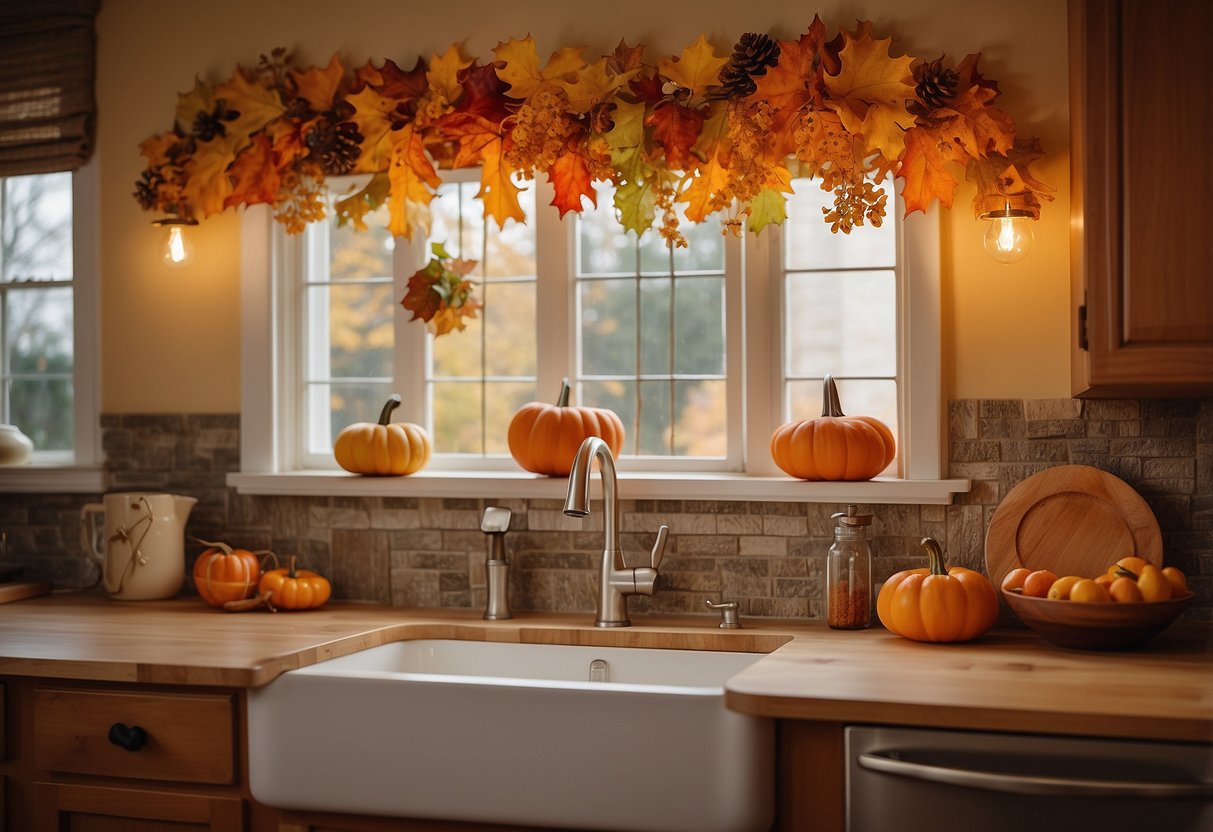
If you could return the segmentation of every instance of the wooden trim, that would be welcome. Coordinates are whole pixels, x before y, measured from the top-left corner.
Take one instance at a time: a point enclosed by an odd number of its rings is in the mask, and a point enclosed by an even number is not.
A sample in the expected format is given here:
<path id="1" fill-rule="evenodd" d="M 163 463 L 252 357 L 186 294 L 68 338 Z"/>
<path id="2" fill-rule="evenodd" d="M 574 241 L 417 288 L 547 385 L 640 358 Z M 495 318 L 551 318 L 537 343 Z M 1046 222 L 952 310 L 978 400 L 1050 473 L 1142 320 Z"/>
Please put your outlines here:
<path id="1" fill-rule="evenodd" d="M 244 829 L 243 804 L 240 798 L 169 791 L 153 791 L 36 781 L 33 785 L 33 829 L 48 830 L 63 828 L 64 815 L 83 813 L 115 818 L 172 821 L 182 823 L 204 824 L 217 832 L 237 832 Z"/>
<path id="2" fill-rule="evenodd" d="M 815 832 L 842 832 L 845 828 L 845 774 L 846 766 L 843 727 L 840 723 L 796 720 L 780 720 L 777 724 L 777 818 L 776 829 L 780 832 L 795 832 L 811 829 Z"/>

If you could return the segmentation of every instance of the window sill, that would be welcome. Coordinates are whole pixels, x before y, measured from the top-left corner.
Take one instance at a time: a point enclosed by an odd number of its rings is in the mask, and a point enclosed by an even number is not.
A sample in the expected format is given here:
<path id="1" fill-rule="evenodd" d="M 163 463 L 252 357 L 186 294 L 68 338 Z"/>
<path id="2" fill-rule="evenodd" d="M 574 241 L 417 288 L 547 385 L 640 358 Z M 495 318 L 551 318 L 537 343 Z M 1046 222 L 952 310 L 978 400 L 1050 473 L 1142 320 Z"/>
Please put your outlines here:
<path id="1" fill-rule="evenodd" d="M 969 479 L 913 480 L 882 478 L 860 482 L 807 482 L 781 477 L 735 474 L 619 473 L 620 495 L 625 499 L 667 499 L 884 504 L 952 504 L 954 494 L 970 491 L 971 483 Z M 364 477 L 337 471 L 306 471 L 286 473 L 228 473 L 226 484 L 247 495 L 391 497 L 510 497 L 563 500 L 567 490 L 567 479 L 544 477 L 522 472 L 422 472 L 406 477 Z"/>
<path id="2" fill-rule="evenodd" d="M 107 489 L 107 477 L 103 468 L 41 465 L 28 465 L 19 467 L 0 467 L 0 493 L 48 493 L 101 494 Z"/>

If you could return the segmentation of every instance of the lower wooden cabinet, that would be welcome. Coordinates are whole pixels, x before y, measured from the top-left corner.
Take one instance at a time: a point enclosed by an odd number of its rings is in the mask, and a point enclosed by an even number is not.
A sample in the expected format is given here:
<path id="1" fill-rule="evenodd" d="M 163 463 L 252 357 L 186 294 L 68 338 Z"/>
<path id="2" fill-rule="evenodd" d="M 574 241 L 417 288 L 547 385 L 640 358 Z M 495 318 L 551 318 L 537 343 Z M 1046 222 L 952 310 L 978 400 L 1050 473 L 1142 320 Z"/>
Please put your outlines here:
<path id="1" fill-rule="evenodd" d="M 209 830 L 213 832 L 244 832 L 245 802 L 238 796 L 220 796 L 143 788 L 139 789 L 36 781 L 33 785 L 33 799 L 30 828 L 40 830 L 80 830 L 90 832 L 156 832 L 174 830 Z"/>

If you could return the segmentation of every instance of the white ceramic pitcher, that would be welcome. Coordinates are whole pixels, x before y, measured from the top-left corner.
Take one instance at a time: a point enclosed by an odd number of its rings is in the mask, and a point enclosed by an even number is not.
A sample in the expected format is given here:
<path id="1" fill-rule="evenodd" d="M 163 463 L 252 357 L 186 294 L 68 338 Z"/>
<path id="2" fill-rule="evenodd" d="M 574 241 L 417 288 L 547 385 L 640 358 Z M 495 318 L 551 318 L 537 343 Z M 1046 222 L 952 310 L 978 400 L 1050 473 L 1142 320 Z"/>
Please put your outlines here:
<path id="1" fill-rule="evenodd" d="M 131 492 L 104 495 L 103 502 L 83 505 L 80 521 L 81 542 L 85 553 L 100 568 L 102 585 L 111 598 L 121 600 L 153 600 L 174 597 L 184 584 L 184 530 L 190 511 L 197 502 L 197 498 L 163 493 Z M 104 537 L 98 537 L 97 515 L 104 515 Z"/>

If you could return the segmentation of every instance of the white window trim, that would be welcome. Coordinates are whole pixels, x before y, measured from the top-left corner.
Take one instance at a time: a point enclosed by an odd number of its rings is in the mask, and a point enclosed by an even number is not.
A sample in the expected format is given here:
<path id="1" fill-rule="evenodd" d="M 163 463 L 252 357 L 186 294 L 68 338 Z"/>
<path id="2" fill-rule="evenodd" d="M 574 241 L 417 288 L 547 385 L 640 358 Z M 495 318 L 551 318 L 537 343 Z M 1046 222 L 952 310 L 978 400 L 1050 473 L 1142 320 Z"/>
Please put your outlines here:
<path id="1" fill-rule="evenodd" d="M 100 329 L 99 170 L 98 153 L 94 152 L 91 160 L 73 173 L 73 356 L 74 452 L 70 459 L 59 465 L 53 460 L 12 468 L 0 468 L 0 493 L 73 493 L 96 494 L 106 490 L 107 478 L 102 465 L 102 448 L 100 430 Z"/>
<path id="2" fill-rule="evenodd" d="M 628 499 L 702 499 L 885 504 L 951 504 L 954 494 L 970 491 L 970 480 L 941 478 L 944 465 L 941 368 L 939 212 L 934 207 L 924 216 L 913 215 L 902 223 L 902 279 L 899 283 L 898 334 L 899 377 L 914 382 L 899 384 L 902 478 L 880 478 L 863 482 L 805 482 L 778 475 L 769 453 L 769 437 L 778 417 L 780 392 L 776 377 L 781 327 L 769 325 L 770 310 L 778 307 L 773 270 L 778 264 L 779 229 L 747 238 L 744 253 L 747 279 L 744 286 L 729 286 L 726 303 L 745 303 L 745 328 L 769 331 L 769 337 L 749 340 L 735 327 L 726 333 L 728 352 L 744 361 L 748 388 L 768 391 L 756 397 L 746 394 L 745 423 L 740 419 L 741 399 L 730 401 L 730 423 L 743 424 L 747 473 L 663 472 L 620 471 L 621 493 Z M 276 392 L 286 369 L 276 347 L 279 323 L 274 313 L 280 275 L 275 272 L 273 219 L 267 206 L 246 209 L 242 224 L 242 370 L 241 471 L 227 474 L 227 483 L 241 494 L 383 496 L 564 498 L 567 481 L 512 470 L 426 471 L 400 478 L 361 477 L 340 471 L 300 471 L 283 464 L 274 429 L 280 422 Z M 537 265 L 541 288 L 537 311 L 541 319 L 568 328 L 573 299 L 567 288 L 549 293 L 543 275 L 569 268 L 567 250 L 544 255 L 541 251 Z M 555 361 L 539 356 L 539 390 L 559 385 Z M 536 221 L 556 230 L 560 220 L 538 193 Z M 397 246 L 397 256 L 416 257 L 415 246 Z M 419 327 L 406 328 L 400 315 L 397 326 L 418 337 Z M 912 425 L 932 426 L 912 434 Z M 563 338 L 573 348 L 573 332 Z"/>

